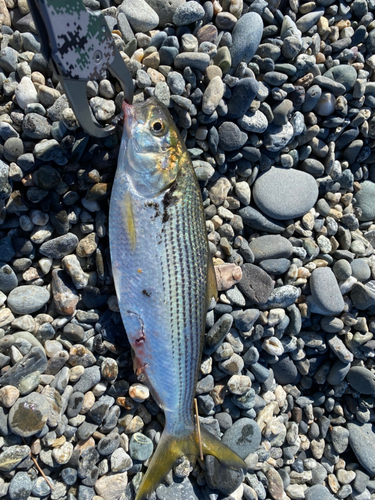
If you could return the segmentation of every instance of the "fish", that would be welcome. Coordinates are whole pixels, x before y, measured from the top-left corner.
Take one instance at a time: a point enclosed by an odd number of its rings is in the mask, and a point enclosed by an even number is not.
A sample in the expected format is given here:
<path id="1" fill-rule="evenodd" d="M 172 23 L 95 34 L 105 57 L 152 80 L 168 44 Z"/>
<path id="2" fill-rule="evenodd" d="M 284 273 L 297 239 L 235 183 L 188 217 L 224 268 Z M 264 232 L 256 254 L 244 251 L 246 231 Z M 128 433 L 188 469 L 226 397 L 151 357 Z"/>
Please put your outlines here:
<path id="1" fill-rule="evenodd" d="M 214 269 L 209 252 L 205 220 L 200 189 L 189 154 L 167 107 L 152 97 L 145 101 L 131 105 L 124 103 L 124 127 L 110 203 L 109 222 L 109 240 L 113 277 L 122 319 L 133 353 L 134 370 L 140 380 L 145 381 L 153 397 L 165 414 L 165 428 L 137 492 L 136 500 L 144 500 L 165 477 L 180 457 L 187 456 L 194 461 L 199 454 L 198 431 L 194 417 L 193 404 L 203 345 L 207 307 L 212 297 L 217 297 Z M 210 433 L 201 427 L 201 442 L 203 453 L 213 455 L 224 465 L 234 468 L 246 468 L 245 461 Z"/>

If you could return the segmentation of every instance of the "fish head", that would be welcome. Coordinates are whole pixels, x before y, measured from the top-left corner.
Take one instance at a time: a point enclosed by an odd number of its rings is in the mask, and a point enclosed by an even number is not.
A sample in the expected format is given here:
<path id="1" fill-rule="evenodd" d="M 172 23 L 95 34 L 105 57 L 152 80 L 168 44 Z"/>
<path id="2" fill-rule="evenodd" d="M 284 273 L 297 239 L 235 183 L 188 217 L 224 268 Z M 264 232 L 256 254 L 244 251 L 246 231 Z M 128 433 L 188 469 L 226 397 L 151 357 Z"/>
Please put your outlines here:
<path id="1" fill-rule="evenodd" d="M 133 187 L 141 196 L 150 197 L 157 196 L 171 186 L 177 177 L 181 158 L 187 153 L 186 148 L 180 136 L 176 126 L 167 108 L 154 97 L 150 97 L 147 101 L 131 105 L 124 103 L 123 107 L 125 116 L 122 143 L 122 149 L 119 160 L 124 162 L 126 174 Z"/>

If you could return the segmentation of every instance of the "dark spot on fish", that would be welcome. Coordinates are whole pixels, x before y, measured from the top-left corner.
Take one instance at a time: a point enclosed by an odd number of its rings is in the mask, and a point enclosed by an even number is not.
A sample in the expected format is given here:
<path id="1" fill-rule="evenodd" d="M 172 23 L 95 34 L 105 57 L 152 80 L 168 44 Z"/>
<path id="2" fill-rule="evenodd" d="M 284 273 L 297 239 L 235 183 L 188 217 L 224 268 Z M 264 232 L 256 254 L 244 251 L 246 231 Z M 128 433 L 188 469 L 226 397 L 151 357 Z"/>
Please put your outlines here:
<path id="1" fill-rule="evenodd" d="M 162 222 L 165 223 L 169 220 L 170 217 L 166 209 L 165 208 L 163 215 Z"/>
<path id="2" fill-rule="evenodd" d="M 163 215 L 162 222 L 165 223 L 169 220 L 170 216 L 167 211 L 168 207 L 169 207 L 177 203 L 179 199 L 179 197 L 173 194 L 177 187 L 177 185 L 176 181 L 174 181 L 166 192 L 163 198 L 163 204 L 164 210 Z"/>
<path id="3" fill-rule="evenodd" d="M 150 207 L 155 209 L 155 213 L 152 219 L 155 220 L 155 218 L 161 215 L 160 212 L 159 203 L 152 201 L 150 201 L 145 203 L 145 206 Z"/>
<path id="4" fill-rule="evenodd" d="M 139 345 L 143 344 L 145 341 L 145 335 L 143 329 L 140 333 L 140 337 L 138 337 L 135 341 L 136 344 Z"/>
<path id="5" fill-rule="evenodd" d="M 151 295 L 151 292 L 147 292 L 147 290 L 143 289 L 142 292 L 142 294 L 148 297 L 152 296 Z"/>
<path id="6" fill-rule="evenodd" d="M 168 208 L 169 206 L 174 204 L 178 201 L 178 197 L 173 195 L 173 194 L 177 188 L 177 183 L 178 182 L 174 181 L 166 192 L 163 198 L 163 203 L 164 209 Z"/>

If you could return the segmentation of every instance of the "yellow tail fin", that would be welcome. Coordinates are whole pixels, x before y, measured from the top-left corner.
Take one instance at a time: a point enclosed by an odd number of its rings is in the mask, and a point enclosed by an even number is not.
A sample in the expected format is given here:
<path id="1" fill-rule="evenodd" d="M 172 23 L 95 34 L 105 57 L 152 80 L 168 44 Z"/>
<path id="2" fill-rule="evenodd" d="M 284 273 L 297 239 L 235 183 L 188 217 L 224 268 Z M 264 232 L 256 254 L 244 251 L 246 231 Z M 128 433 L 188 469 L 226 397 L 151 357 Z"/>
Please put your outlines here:
<path id="1" fill-rule="evenodd" d="M 190 435 L 178 438 L 164 431 L 137 493 L 135 500 L 145 500 L 150 493 L 155 490 L 160 483 L 172 468 L 178 459 L 182 456 L 195 457 L 199 456 L 199 449 L 197 436 L 195 432 Z M 203 448 L 203 453 L 215 456 L 220 462 L 228 467 L 237 468 L 246 468 L 246 464 L 241 458 L 207 430 L 201 427 L 201 431 Z"/>

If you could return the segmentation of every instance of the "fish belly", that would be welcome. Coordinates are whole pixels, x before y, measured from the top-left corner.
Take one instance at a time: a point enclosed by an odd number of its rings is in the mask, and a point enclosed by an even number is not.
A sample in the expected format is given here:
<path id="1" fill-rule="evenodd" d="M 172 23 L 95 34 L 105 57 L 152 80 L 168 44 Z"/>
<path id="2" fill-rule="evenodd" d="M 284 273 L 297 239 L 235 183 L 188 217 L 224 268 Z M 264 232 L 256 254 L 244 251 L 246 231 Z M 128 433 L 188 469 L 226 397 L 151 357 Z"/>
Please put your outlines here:
<path id="1" fill-rule="evenodd" d="M 150 200 L 131 192 L 130 186 L 116 181 L 111 201 L 110 218 L 110 234 L 112 269 L 122 317 L 127 334 L 135 354 L 138 373 L 144 372 L 153 395 L 165 412 L 167 430 L 176 435 L 189 434 L 193 426 L 192 406 L 200 358 L 206 309 L 207 243 L 197 201 L 188 193 L 181 202 L 168 208 L 167 214 L 163 206 L 163 196 Z M 132 220 L 125 211 L 124 196 L 128 198 L 127 211 L 131 204 Z M 197 217 L 200 224 L 195 227 L 193 222 Z"/>

